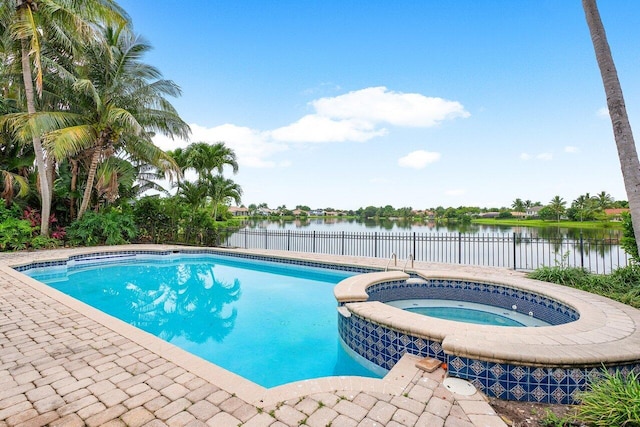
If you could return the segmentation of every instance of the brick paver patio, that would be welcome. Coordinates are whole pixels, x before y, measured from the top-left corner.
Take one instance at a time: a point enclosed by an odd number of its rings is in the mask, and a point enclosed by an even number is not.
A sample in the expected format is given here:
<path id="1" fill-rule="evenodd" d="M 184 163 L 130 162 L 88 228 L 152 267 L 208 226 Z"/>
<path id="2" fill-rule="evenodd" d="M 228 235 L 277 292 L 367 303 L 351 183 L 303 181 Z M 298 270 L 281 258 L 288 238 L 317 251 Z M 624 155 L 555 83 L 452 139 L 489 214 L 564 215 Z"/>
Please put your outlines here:
<path id="1" fill-rule="evenodd" d="M 275 427 L 304 425 L 313 427 L 436 426 L 506 426 L 481 395 L 463 396 L 450 393 L 441 383 L 445 373 L 442 369 L 430 374 L 414 368 L 415 359 L 405 356 L 384 380 L 360 379 L 346 377 L 283 387 L 278 393 L 265 392 L 263 398 L 246 398 L 255 394 L 256 385 L 247 385 L 247 393 L 237 377 L 231 381 L 216 367 L 121 322 L 26 278 L 3 265 L 0 270 L 0 426 L 216 426 Z M 4 255 L 1 264 L 19 257 L 39 258 L 55 257 L 53 252 Z M 59 257 L 66 253 L 62 250 L 55 253 Z"/>

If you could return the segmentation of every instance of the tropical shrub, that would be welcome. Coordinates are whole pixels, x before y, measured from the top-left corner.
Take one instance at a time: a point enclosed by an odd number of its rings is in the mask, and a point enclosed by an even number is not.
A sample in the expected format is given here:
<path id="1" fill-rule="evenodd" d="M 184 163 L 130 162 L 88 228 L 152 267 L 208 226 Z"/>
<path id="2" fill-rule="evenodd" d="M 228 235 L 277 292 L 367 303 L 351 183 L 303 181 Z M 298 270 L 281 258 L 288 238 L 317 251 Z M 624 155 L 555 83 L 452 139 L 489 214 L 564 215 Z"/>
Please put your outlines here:
<path id="1" fill-rule="evenodd" d="M 634 262 L 640 261 L 640 257 L 638 251 L 637 245 L 633 229 L 632 219 L 630 214 L 626 212 L 622 214 L 623 235 L 620 241 L 620 245 L 630 257 Z"/>
<path id="2" fill-rule="evenodd" d="M 618 371 L 613 374 L 605 371 L 602 377 L 590 383 L 588 390 L 579 394 L 578 398 L 581 403 L 578 407 L 577 419 L 590 425 L 606 427 L 613 426 L 640 427 L 640 373 L 630 373 L 625 375 Z"/>
<path id="3" fill-rule="evenodd" d="M 77 220 L 67 227 L 67 236 L 71 244 L 88 246 L 105 244 L 110 245 L 115 245 L 128 243 L 137 236 L 137 230 L 132 212 L 123 212 L 113 208 L 100 212 L 87 211 L 81 219 Z"/>
<path id="4" fill-rule="evenodd" d="M 535 279 L 572 287 L 604 296 L 640 309 L 640 265 L 630 265 L 630 266 L 619 268 L 615 270 L 609 275 L 594 274 L 580 268 L 559 266 L 551 267 L 542 267 L 531 272 L 528 277 Z"/>
<path id="5" fill-rule="evenodd" d="M 38 235 L 33 237 L 30 242 L 30 246 L 34 249 L 50 249 L 58 247 L 62 244 L 62 241 L 58 238 L 42 236 L 43 235 Z"/>
<path id="6" fill-rule="evenodd" d="M 5 203 L 0 203 L 0 222 L 4 222 L 7 218 L 22 219 L 22 210 L 18 205 L 14 203 L 8 208 Z"/>
<path id="7" fill-rule="evenodd" d="M 49 228 L 52 238 L 60 240 L 64 239 L 66 232 L 65 228 L 60 226 L 56 217 L 55 214 L 51 214 L 49 218 Z M 28 206 L 23 212 L 22 218 L 30 222 L 31 226 L 35 228 L 39 228 L 41 221 L 41 216 L 38 210 L 34 209 Z M 56 242 L 55 246 L 57 246 L 62 242 Z M 41 240 L 44 241 L 46 237 Z"/>
<path id="8" fill-rule="evenodd" d="M 32 237 L 34 230 L 29 221 L 15 218 L 13 217 L 9 217 L 0 222 L 0 250 L 6 251 L 13 250 L 22 250 L 27 248 Z"/>
<path id="9" fill-rule="evenodd" d="M 176 222 L 165 212 L 172 212 L 164 208 L 167 204 L 166 199 L 161 199 L 158 197 L 148 196 L 140 199 L 136 202 L 133 208 L 133 216 L 135 224 L 138 229 L 138 238 L 143 241 L 151 241 L 157 243 L 165 240 L 171 231 L 172 224 Z"/>

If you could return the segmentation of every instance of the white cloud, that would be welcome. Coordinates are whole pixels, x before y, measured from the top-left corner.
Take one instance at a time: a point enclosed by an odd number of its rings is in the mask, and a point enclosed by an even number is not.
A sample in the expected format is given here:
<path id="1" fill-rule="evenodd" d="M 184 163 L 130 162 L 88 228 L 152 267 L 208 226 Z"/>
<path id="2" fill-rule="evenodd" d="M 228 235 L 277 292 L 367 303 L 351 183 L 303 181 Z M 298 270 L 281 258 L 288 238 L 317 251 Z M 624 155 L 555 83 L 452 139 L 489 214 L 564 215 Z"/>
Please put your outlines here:
<path id="1" fill-rule="evenodd" d="M 609 111 L 607 107 L 603 107 L 599 109 L 598 109 L 596 113 L 597 116 L 601 118 L 609 118 Z"/>
<path id="2" fill-rule="evenodd" d="M 445 195 L 452 196 L 458 196 L 466 194 L 466 190 L 462 189 L 451 189 L 453 190 L 449 190 L 445 191 Z"/>
<path id="3" fill-rule="evenodd" d="M 403 93 L 390 91 L 385 87 L 370 87 L 334 97 L 321 98 L 309 103 L 316 112 L 303 117 L 294 123 L 271 131 L 270 134 L 275 140 L 289 142 L 332 142 L 353 141 L 362 142 L 389 133 L 382 125 L 408 127 L 430 127 L 438 125 L 443 121 L 459 117 L 466 118 L 470 115 L 459 102 L 446 100 L 435 97 L 429 97 L 416 93 Z"/>
<path id="4" fill-rule="evenodd" d="M 267 133 L 231 124 L 225 124 L 211 128 L 207 128 L 196 124 L 190 124 L 192 132 L 191 142 L 205 142 L 213 144 L 217 142 L 224 142 L 226 146 L 235 151 L 240 166 L 260 168 L 285 167 L 290 164 L 286 160 L 278 162 L 268 159 L 273 155 L 289 149 L 285 144 L 271 141 Z M 173 141 L 165 136 L 159 135 L 154 138 L 154 143 L 164 150 L 172 150 L 180 147 L 184 148 L 190 143 L 182 140 Z"/>
<path id="5" fill-rule="evenodd" d="M 405 156 L 400 158 L 398 161 L 399 166 L 417 169 L 421 169 L 425 168 L 428 164 L 433 163 L 437 161 L 441 158 L 441 154 L 436 152 L 430 152 L 422 150 L 418 150 L 412 152 Z"/>
<path id="6" fill-rule="evenodd" d="M 422 127 L 432 127 L 445 120 L 459 117 L 466 118 L 470 115 L 459 102 L 450 101 L 435 97 L 429 97 L 416 93 L 403 93 L 390 91 L 385 87 L 381 86 L 362 89 L 335 97 L 319 99 L 310 103 L 319 115 L 341 120 L 355 118 L 373 123 L 386 123 L 397 126 Z"/>
<path id="7" fill-rule="evenodd" d="M 533 157 L 530 154 L 526 153 L 521 153 L 520 155 L 520 159 L 525 160 L 529 160 Z"/>
<path id="8" fill-rule="evenodd" d="M 386 129 L 375 129 L 373 124 L 363 120 L 353 119 L 335 120 L 328 117 L 317 115 L 307 115 L 291 125 L 276 129 L 270 132 L 270 136 L 277 141 L 290 142 L 337 142 L 350 141 L 363 142 L 375 137 L 384 135 L 387 133 Z"/>
<path id="9" fill-rule="evenodd" d="M 580 149 L 578 147 L 572 146 L 567 146 L 564 148 L 564 152 L 569 153 L 576 153 L 580 152 Z"/>

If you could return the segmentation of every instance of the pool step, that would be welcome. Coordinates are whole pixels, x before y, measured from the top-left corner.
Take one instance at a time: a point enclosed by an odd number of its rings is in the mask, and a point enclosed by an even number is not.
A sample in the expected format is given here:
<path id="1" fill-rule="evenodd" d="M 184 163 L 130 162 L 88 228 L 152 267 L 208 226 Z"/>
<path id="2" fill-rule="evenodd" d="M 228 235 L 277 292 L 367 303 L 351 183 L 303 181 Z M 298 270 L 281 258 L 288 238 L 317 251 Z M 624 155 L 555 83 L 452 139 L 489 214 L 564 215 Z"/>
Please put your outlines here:
<path id="1" fill-rule="evenodd" d="M 415 366 L 420 369 L 429 373 L 433 372 L 437 369 L 442 365 L 441 361 L 437 359 L 429 357 L 426 357 L 416 362 Z"/>

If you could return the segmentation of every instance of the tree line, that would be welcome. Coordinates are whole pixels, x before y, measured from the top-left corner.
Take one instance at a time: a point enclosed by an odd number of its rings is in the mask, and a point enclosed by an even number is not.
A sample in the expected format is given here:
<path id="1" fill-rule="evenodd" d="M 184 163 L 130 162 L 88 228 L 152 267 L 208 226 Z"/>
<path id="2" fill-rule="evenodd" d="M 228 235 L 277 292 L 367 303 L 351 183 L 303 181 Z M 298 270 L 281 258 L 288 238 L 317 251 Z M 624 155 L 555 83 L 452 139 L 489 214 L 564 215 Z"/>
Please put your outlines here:
<path id="1" fill-rule="evenodd" d="M 560 196 L 554 196 L 546 205 L 539 201 L 524 200 L 520 198 L 516 198 L 509 207 L 480 207 L 470 206 L 448 207 L 439 206 L 423 209 L 416 209 L 409 207 L 395 208 L 391 205 L 361 207 L 356 210 L 343 210 L 330 207 L 319 209 L 313 209 L 305 205 L 296 205 L 295 209 L 288 209 L 285 204 L 272 209 L 266 203 L 249 204 L 247 208 L 247 215 L 253 217 L 266 216 L 277 217 L 308 216 L 323 216 L 329 213 L 333 215 L 366 218 L 392 218 L 442 220 L 467 222 L 473 218 L 489 212 L 496 213 L 498 218 L 513 218 L 515 213 L 522 213 L 528 216 L 546 220 L 558 220 L 565 218 L 574 221 L 590 221 L 607 219 L 605 210 L 613 208 L 628 208 L 628 201 L 616 201 L 607 191 L 602 191 L 592 197 L 589 192 L 581 195 L 570 203 Z"/>

